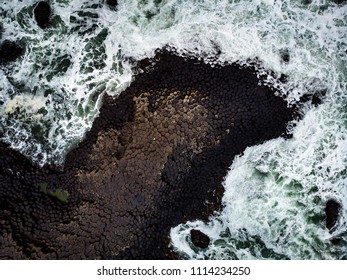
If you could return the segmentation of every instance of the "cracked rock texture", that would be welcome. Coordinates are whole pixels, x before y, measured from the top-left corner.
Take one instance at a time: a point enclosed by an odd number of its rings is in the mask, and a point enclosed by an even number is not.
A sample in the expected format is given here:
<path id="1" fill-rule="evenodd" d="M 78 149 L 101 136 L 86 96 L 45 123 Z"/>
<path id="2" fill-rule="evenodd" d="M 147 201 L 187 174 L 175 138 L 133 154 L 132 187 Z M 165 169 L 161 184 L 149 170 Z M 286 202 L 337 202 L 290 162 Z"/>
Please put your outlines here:
<path id="1" fill-rule="evenodd" d="M 213 211 L 220 210 L 223 191 L 221 184 L 235 155 L 240 154 L 247 147 L 285 134 L 287 122 L 292 119 L 293 110 L 268 87 L 258 85 L 258 80 L 253 70 L 233 65 L 214 68 L 195 59 L 182 58 L 167 52 L 159 52 L 154 60 L 155 64 L 136 76 L 135 81 L 115 99 L 105 95 L 99 116 L 81 143 L 68 154 L 63 168 L 48 166 L 40 169 L 34 166 L 22 156 L 5 145 L 0 144 L 0 259 L 165 259 L 178 257 L 170 248 L 169 232 L 171 227 L 188 220 L 199 219 L 206 220 Z M 138 65 L 151 65 L 150 60 Z"/>

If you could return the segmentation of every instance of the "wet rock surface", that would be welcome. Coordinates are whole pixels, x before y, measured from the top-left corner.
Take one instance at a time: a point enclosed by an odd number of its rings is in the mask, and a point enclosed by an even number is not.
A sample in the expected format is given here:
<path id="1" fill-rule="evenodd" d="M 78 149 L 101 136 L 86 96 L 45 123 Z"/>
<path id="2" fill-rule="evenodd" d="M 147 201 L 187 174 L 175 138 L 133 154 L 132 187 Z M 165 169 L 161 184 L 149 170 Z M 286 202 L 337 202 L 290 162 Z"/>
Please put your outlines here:
<path id="1" fill-rule="evenodd" d="M 192 243 L 196 246 L 201 248 L 203 249 L 207 248 L 210 242 L 210 241 L 209 237 L 205 234 L 198 230 L 193 229 L 190 231 Z"/>
<path id="2" fill-rule="evenodd" d="M 293 112 L 281 98 L 274 95 L 271 89 L 258 85 L 258 80 L 253 70 L 233 65 L 213 68 L 195 59 L 185 59 L 163 51 L 156 56 L 157 61 L 155 66 L 138 75 L 133 83 L 116 99 L 106 95 L 98 117 L 82 142 L 69 153 L 62 168 L 51 167 L 37 168 L 19 154 L 11 150 L 5 144 L 0 144 L 0 259 L 165 259 L 178 257 L 170 249 L 169 231 L 171 227 L 188 220 L 201 219 L 206 220 L 213 211 L 221 209 L 221 199 L 223 192 L 222 182 L 235 155 L 240 154 L 247 147 L 284 134 L 287 122 L 292 118 Z M 141 65 L 151 65 L 145 62 Z"/>
<path id="3" fill-rule="evenodd" d="M 336 201 L 332 199 L 331 199 L 327 201 L 325 209 L 326 219 L 326 226 L 330 231 L 335 226 L 337 222 L 339 217 L 339 213 L 341 209 L 341 205 Z"/>
<path id="4" fill-rule="evenodd" d="M 118 2 L 117 0 L 106 0 L 106 4 L 110 6 L 110 7 L 114 7 L 113 8 L 117 6 Z"/>
<path id="5" fill-rule="evenodd" d="M 40 28 L 44 29 L 48 27 L 51 15 L 51 8 L 48 1 L 41 1 L 39 2 L 38 2 L 34 9 L 34 16 L 37 23 Z"/>
<path id="6" fill-rule="evenodd" d="M 8 63 L 13 62 L 18 59 L 18 58 L 24 54 L 24 47 L 19 43 L 7 40 L 4 40 L 0 45 L 0 64 L 4 64 Z"/>

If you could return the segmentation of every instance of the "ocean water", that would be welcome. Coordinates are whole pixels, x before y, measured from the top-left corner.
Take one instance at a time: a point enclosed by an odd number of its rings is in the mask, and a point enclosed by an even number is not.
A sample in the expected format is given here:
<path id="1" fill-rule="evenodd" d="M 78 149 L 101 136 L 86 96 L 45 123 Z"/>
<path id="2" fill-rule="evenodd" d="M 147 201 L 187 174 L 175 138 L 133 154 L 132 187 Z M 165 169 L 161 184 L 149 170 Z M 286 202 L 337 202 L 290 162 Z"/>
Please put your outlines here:
<path id="1" fill-rule="evenodd" d="M 173 227 L 170 235 L 174 249 L 184 258 L 209 259 L 347 259 L 347 67 L 347 5 L 321 0 L 254 0 L 120 0 L 116 10 L 98 0 L 50 0 L 53 14 L 51 27 L 42 31 L 36 24 L 32 13 L 37 0 L 0 0 L 1 40 L 14 40 L 25 46 L 25 55 L 14 63 L 0 67 L 0 138 L 39 165 L 63 163 L 66 153 L 81 140 L 97 115 L 102 95 L 106 92 L 116 96 L 129 85 L 133 77 L 131 61 L 153 56 L 155 50 L 164 46 L 171 46 L 181 54 L 205 58 L 213 56 L 219 51 L 218 63 L 235 62 L 246 65 L 255 60 L 260 61 L 259 74 L 267 77 L 266 82 L 277 89 L 277 93 L 291 103 L 298 102 L 302 96 L 325 91 L 323 104 L 319 106 L 305 106 L 303 119 L 287 127 L 294 134 L 292 139 L 275 139 L 247 149 L 242 156 L 236 157 L 224 182 L 223 211 L 211 216 L 209 222 L 193 221 Z M 324 207 L 327 199 L 336 199 L 342 207 L 337 225 L 329 232 L 325 227 Z M 210 246 L 206 249 L 195 248 L 188 233 L 193 228 L 199 229 L 211 238 Z M 287 76 L 287 83 L 279 83 L 279 77 Z M 341 241 L 334 245 L 330 241 L 338 237 Z M 290 58 L 287 62 L 281 59 L 284 53 Z"/>

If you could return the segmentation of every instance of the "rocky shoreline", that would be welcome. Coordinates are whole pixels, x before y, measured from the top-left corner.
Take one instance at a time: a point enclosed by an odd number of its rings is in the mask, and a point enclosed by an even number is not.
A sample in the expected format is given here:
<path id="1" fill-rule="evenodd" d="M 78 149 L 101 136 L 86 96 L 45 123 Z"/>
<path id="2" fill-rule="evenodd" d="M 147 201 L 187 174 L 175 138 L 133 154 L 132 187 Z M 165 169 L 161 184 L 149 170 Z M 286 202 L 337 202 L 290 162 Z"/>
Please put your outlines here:
<path id="1" fill-rule="evenodd" d="M 105 95 L 99 116 L 81 143 L 68 154 L 63 168 L 47 166 L 42 169 L 34 166 L 25 158 L 4 144 L 0 144 L 0 259 L 169 259 L 178 257 L 170 248 L 169 232 L 171 227 L 189 220 L 201 219 L 206 220 L 213 212 L 221 209 L 221 198 L 223 194 L 222 182 L 235 155 L 240 154 L 248 146 L 258 144 L 269 139 L 285 135 L 287 123 L 293 118 L 295 109 L 291 108 L 268 87 L 260 86 L 254 70 L 233 65 L 214 68 L 195 59 L 186 58 L 164 51 L 156 55 L 155 64 L 136 77 L 134 82 L 117 99 Z M 141 65 L 151 65 L 150 60 L 145 60 Z"/>

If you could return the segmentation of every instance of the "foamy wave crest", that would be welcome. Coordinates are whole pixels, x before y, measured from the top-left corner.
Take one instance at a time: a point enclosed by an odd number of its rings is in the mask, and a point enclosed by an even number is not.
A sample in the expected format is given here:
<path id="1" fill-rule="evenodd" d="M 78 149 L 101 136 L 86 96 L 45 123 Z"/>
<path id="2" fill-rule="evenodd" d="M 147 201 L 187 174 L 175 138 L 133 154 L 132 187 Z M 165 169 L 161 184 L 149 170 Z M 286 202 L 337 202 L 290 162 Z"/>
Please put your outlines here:
<path id="1" fill-rule="evenodd" d="M 347 204 L 347 172 L 346 83 L 347 7 L 327 2 L 313 1 L 309 6 L 293 1 L 261 1 L 251 2 L 241 1 L 233 5 L 229 17 L 235 21 L 235 31 L 230 29 L 231 37 L 237 44 L 241 41 L 234 37 L 234 32 L 243 38 L 249 32 L 248 40 L 244 41 L 245 48 L 230 46 L 234 53 L 229 56 L 257 57 L 267 69 L 272 69 L 278 78 L 283 74 L 287 76 L 288 82 L 281 85 L 269 75 L 268 82 L 276 87 L 291 102 L 296 102 L 305 94 L 326 91 L 324 103 L 318 107 L 306 106 L 304 118 L 292 128 L 293 138 L 288 140 L 276 139 L 257 146 L 248 148 L 242 156 L 236 158 L 224 183 L 223 211 L 214 215 L 207 224 L 197 220 L 171 229 L 172 244 L 177 251 L 187 258 L 266 259 L 345 259 L 347 251 Z M 325 204 L 330 199 L 334 199 L 342 206 L 337 224 L 330 232 L 325 227 Z M 191 242 L 189 233 L 192 228 L 199 229 L 211 238 L 210 246 L 206 249 L 199 249 Z M 283 50 L 290 57 L 288 62 L 280 62 L 280 54 Z M 223 23 L 219 32 L 226 29 Z M 243 14 L 243 19 L 237 16 Z"/>
<path id="2" fill-rule="evenodd" d="M 3 1 L 1 9 L 4 33 L 3 39 L 25 42 L 26 50 L 24 57 L 13 64 L 2 69 L 1 82 L 1 113 L 4 124 L 2 131 L 9 129 L 23 135 L 26 143 L 5 133 L 2 139 L 41 165 L 47 162 L 61 163 L 67 151 L 73 147 L 90 127 L 98 111 L 100 97 L 105 91 L 116 96 L 129 85 L 134 76 L 128 58 L 139 59 L 153 56 L 155 50 L 164 46 L 172 46 L 182 55 L 192 55 L 202 58 L 218 55 L 219 63 L 234 62 L 245 64 L 258 58 L 263 69 L 272 70 L 276 77 L 268 76 L 268 82 L 277 87 L 279 92 L 291 102 L 299 100 L 302 95 L 327 87 L 331 89 L 340 78 L 341 72 L 345 70 L 343 61 L 339 58 L 344 51 L 343 39 L 347 30 L 344 24 L 345 10 L 335 5 L 323 5 L 317 0 L 308 5 L 301 4 L 296 1 L 214 1 L 210 0 L 198 1 L 165 0 L 161 1 L 120 1 L 117 9 L 110 9 L 103 1 L 65 0 L 50 0 L 53 13 L 50 29 L 42 30 L 36 24 L 33 15 L 36 0 L 24 1 Z M 14 97 L 20 95 L 31 97 L 44 102 L 39 109 L 22 107 L 18 102 L 15 113 L 9 114 L 6 109 L 15 103 Z M 278 83 L 276 78 L 287 76 L 287 83 Z M 289 62 L 283 62 L 283 53 L 288 53 Z M 42 115 L 40 122 L 36 115 Z"/>
<path id="3" fill-rule="evenodd" d="M 15 62 L 2 67 L 0 94 L 1 98 L 0 109 L 2 123 L 0 130 L 3 140 L 40 165 L 47 163 L 62 163 L 66 154 L 74 145 L 80 141 L 84 134 L 91 127 L 93 119 L 97 115 L 101 97 L 106 88 L 116 94 L 126 87 L 131 80 L 130 66 L 124 60 L 118 43 L 113 43 L 111 48 L 107 49 L 105 40 L 108 36 L 110 25 L 101 19 L 102 13 L 116 13 L 98 1 L 50 1 L 52 8 L 51 26 L 43 31 L 36 23 L 33 14 L 37 1 L 28 1 L 5 1 L 1 3 L 0 13 L 3 23 L 3 40 L 21 41 L 25 46 L 25 55 Z"/>

